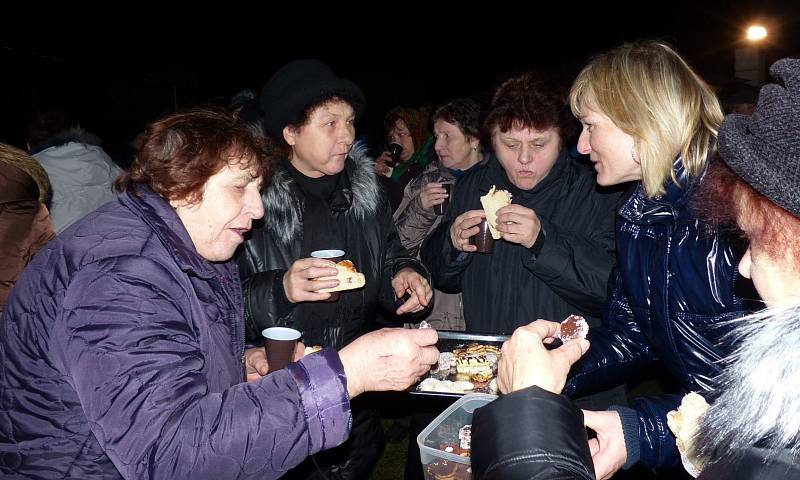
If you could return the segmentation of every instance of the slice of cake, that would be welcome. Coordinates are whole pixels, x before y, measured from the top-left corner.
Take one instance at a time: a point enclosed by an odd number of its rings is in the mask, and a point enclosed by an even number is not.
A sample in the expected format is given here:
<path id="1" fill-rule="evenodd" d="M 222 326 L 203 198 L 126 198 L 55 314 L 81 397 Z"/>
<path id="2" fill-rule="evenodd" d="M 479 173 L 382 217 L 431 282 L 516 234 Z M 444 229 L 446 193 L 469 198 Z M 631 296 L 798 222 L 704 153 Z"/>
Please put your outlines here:
<path id="1" fill-rule="evenodd" d="M 357 272 L 353 263 L 348 260 L 343 260 L 334 265 L 337 270 L 337 275 L 332 277 L 321 277 L 317 280 L 326 280 L 335 278 L 340 282 L 338 286 L 319 290 L 317 291 L 321 293 L 335 292 L 360 288 L 365 285 L 365 276 L 361 273 Z"/>

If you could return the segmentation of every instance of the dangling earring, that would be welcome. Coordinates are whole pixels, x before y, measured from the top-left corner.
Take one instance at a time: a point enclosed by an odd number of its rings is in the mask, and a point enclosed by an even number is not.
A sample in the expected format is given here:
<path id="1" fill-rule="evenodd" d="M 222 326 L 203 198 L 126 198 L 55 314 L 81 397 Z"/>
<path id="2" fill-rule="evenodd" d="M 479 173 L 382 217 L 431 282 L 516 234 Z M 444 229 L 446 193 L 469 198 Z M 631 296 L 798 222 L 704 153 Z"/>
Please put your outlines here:
<path id="1" fill-rule="evenodd" d="M 631 150 L 631 157 L 634 163 L 635 163 L 638 165 L 640 165 L 641 164 L 639 159 L 637 159 L 636 151 L 636 147 L 634 145 Z"/>

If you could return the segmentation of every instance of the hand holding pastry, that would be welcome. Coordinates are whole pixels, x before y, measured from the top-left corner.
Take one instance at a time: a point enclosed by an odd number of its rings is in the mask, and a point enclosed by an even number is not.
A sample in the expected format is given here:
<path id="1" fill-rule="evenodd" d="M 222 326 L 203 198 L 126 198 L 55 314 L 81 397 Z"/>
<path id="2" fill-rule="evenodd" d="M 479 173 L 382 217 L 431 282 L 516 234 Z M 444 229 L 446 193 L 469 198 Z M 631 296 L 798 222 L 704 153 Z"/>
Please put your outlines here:
<path id="1" fill-rule="evenodd" d="M 469 244 L 469 239 L 480 231 L 478 225 L 482 222 L 485 217 L 483 210 L 471 210 L 459 215 L 452 223 L 450 229 L 450 237 L 453 247 L 460 251 L 469 252 L 473 252 L 477 250 L 477 246 Z"/>
<path id="2" fill-rule="evenodd" d="M 335 287 L 339 285 L 339 281 L 334 278 L 325 279 L 321 277 L 332 277 L 338 274 L 333 261 L 317 258 L 303 258 L 295 261 L 283 277 L 283 286 L 285 294 L 288 300 L 293 303 L 308 301 L 321 301 L 329 298 L 331 293 L 320 293 L 322 289 Z"/>
<path id="3" fill-rule="evenodd" d="M 557 338 L 560 324 L 543 320 L 538 320 L 530 324 L 519 328 L 513 333 L 512 337 L 503 344 L 501 357 L 498 366 L 498 386 L 501 392 L 508 393 L 535 385 L 554 393 L 560 393 L 564 386 L 570 368 L 583 354 L 589 347 L 589 342 L 584 339 L 568 342 L 554 350 L 546 350 L 544 340 Z"/>
<path id="4" fill-rule="evenodd" d="M 531 248 L 535 242 L 541 229 L 541 223 L 535 211 L 531 209 L 518 204 L 511 204 L 501 208 L 497 212 L 497 229 L 504 240 Z"/>

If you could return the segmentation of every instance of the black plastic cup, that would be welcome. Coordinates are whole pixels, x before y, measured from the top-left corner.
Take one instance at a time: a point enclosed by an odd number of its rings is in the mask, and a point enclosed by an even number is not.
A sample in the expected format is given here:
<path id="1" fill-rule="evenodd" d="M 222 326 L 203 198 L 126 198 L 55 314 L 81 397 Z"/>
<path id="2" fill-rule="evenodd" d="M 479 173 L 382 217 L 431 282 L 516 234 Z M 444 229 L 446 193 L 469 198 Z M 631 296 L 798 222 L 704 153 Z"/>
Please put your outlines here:
<path id="1" fill-rule="evenodd" d="M 487 219 L 484 219 L 478 226 L 480 230 L 476 235 L 470 237 L 469 242 L 472 245 L 476 245 L 478 253 L 492 253 L 495 240 L 492 236 Z"/>
<path id="2" fill-rule="evenodd" d="M 444 199 L 443 203 L 434 206 L 434 213 L 437 215 L 443 215 L 445 212 L 449 204 L 450 196 L 452 189 L 452 182 L 441 182 L 441 186 L 446 190 L 448 197 Z"/>
<path id="3" fill-rule="evenodd" d="M 263 330 L 262 334 L 266 351 L 267 360 L 269 365 L 269 373 L 285 368 L 293 360 L 293 356 L 298 340 L 302 333 L 292 328 L 282 327 L 272 327 Z"/>
<path id="4" fill-rule="evenodd" d="M 402 145 L 395 143 L 393 143 L 388 146 L 388 150 L 392 159 L 391 164 L 386 166 L 392 167 L 396 166 L 400 162 L 400 157 L 403 151 Z"/>

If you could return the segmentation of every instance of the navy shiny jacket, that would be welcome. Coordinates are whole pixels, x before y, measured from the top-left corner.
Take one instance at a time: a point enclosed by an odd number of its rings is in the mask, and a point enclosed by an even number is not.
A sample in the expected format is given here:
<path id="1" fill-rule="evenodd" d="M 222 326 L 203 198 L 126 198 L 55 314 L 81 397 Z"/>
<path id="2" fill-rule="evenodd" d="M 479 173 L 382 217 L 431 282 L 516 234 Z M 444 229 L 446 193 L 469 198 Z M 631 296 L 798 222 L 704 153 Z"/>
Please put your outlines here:
<path id="1" fill-rule="evenodd" d="M 740 316 L 745 307 L 734 292 L 739 256 L 721 235 L 707 232 L 692 210 L 691 198 L 702 177 L 688 177 L 679 158 L 674 165 L 681 188 L 669 181 L 664 195 L 656 199 L 648 199 L 641 184 L 637 185 L 618 210 L 616 231 L 617 263 L 609 282 L 609 298 L 603 314 L 603 327 L 590 330 L 591 347 L 575 368 L 564 392 L 573 397 L 630 381 L 659 360 L 685 391 L 708 391 L 714 388 L 714 378 L 720 371 L 719 361 L 731 350 L 721 339 L 731 327 L 721 322 Z M 638 435 L 639 464 L 655 468 L 676 465 L 679 461 L 675 440 L 666 424 L 666 413 L 679 405 L 682 391 L 675 395 L 637 400 L 634 407 L 638 422 L 625 432 L 629 456 L 637 457 L 635 439 Z"/>

